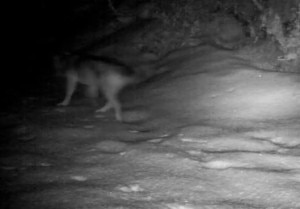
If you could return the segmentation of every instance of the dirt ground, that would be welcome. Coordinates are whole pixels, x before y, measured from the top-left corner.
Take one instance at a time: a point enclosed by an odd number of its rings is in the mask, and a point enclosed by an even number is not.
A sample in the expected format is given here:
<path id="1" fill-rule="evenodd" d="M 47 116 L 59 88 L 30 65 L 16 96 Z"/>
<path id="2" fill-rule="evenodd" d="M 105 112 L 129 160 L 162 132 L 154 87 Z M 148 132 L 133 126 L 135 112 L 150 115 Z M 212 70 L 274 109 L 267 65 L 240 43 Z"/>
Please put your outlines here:
<path id="1" fill-rule="evenodd" d="M 221 50 L 206 46 L 201 46 L 177 51 L 164 58 L 164 68 L 170 71 L 147 82 L 125 90 L 121 97 L 123 107 L 124 123 L 115 121 L 113 112 L 100 114 L 94 112 L 97 108 L 78 95 L 69 107 L 57 107 L 51 104 L 59 101 L 63 96 L 63 92 L 56 93 L 59 97 L 49 97 L 49 103 L 30 109 L 25 106 L 21 114 L 1 114 L 1 125 L 6 127 L 2 132 L 0 168 L 1 174 L 1 208 L 14 209 L 169 209 L 295 209 L 300 208 L 300 74 L 271 72 L 256 68 L 254 64 L 238 56 L 238 52 Z M 29 103 L 34 103 L 39 98 L 28 98 Z"/>

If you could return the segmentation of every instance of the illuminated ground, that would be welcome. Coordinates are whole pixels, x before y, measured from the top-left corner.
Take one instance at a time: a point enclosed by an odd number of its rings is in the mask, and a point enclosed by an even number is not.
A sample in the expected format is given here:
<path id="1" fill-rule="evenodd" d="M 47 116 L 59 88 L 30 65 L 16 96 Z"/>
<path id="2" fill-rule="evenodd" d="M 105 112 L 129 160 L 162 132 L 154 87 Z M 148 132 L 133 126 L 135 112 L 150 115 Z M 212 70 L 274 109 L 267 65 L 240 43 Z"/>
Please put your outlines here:
<path id="1" fill-rule="evenodd" d="M 171 71 L 150 82 L 141 86 L 139 90 L 131 89 L 121 96 L 124 103 L 124 116 L 126 123 L 122 124 L 115 122 L 112 113 L 94 115 L 95 107 L 87 105 L 85 101 L 78 99 L 68 108 L 42 107 L 22 115 L 23 123 L 13 130 L 13 140 L 1 147 L 1 179 L 2 183 L 1 192 L 3 197 L 2 208 L 63 209 L 213 209 L 300 209 L 300 74 L 267 72 L 253 67 L 251 63 L 238 57 L 234 52 L 217 50 L 206 46 L 175 52 L 164 59 L 164 68 Z M 7 122 L 16 120 L 20 115 L 8 115 L 2 118 Z"/>

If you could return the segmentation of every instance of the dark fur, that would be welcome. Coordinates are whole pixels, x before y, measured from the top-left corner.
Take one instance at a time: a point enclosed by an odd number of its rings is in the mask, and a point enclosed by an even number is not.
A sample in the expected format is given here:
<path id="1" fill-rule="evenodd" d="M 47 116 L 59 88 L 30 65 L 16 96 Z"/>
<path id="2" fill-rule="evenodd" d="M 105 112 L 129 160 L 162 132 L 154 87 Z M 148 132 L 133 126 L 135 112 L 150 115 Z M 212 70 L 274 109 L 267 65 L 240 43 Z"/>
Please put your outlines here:
<path id="1" fill-rule="evenodd" d="M 64 74 L 66 70 L 70 69 L 71 67 L 76 69 L 73 70 L 79 69 L 83 66 L 89 65 L 91 69 L 95 69 L 95 65 L 93 65 L 99 62 L 101 62 L 108 65 L 115 66 L 118 71 L 121 75 L 128 76 L 134 76 L 135 72 L 132 68 L 116 59 L 109 57 L 99 56 L 87 54 L 78 54 L 74 53 L 76 54 L 64 54 L 57 56 L 54 57 L 54 65 L 55 69 L 59 71 L 58 74 Z"/>

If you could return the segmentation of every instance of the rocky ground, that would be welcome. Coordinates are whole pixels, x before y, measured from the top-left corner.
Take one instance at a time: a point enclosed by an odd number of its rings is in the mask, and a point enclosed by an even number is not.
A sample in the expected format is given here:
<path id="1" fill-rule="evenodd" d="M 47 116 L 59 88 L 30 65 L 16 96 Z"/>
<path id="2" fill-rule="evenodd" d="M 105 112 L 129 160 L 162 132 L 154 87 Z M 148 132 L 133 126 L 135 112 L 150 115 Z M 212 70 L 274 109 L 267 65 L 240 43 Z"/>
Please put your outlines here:
<path id="1" fill-rule="evenodd" d="M 27 102 L 18 113 L 1 113 L 1 124 L 4 128 L 1 134 L 1 157 L 0 161 L 1 181 L 1 208 L 17 209 L 76 209 L 211 209 L 296 209 L 300 207 L 300 74 L 264 71 L 252 63 L 240 57 L 238 52 L 218 49 L 207 46 L 199 46 L 173 52 L 164 58 L 163 65 L 167 72 L 147 82 L 128 89 L 121 96 L 124 107 L 124 124 L 115 121 L 113 112 L 98 115 L 94 112 L 97 108 L 79 95 L 75 98 L 71 106 L 62 108 L 53 105 L 63 97 L 63 92 L 58 92 L 59 97 L 46 96 L 47 102 L 39 103 L 39 97 L 26 98 Z"/>

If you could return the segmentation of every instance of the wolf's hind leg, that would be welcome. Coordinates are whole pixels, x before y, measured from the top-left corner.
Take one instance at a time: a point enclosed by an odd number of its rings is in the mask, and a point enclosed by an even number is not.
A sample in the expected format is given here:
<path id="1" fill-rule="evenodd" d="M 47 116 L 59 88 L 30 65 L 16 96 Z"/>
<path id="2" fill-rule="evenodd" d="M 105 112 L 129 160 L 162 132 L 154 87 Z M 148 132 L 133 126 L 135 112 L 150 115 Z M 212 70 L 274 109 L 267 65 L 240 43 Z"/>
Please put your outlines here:
<path id="1" fill-rule="evenodd" d="M 115 117 L 117 121 L 122 121 L 122 116 L 121 105 L 117 97 L 113 98 L 111 102 L 115 111 Z"/>
<path id="2" fill-rule="evenodd" d="M 112 104 L 113 108 L 115 111 L 115 117 L 117 121 L 122 121 L 122 116 L 121 105 L 117 97 L 117 96 L 110 98 L 111 102 L 110 103 Z"/>
<path id="3" fill-rule="evenodd" d="M 122 117 L 121 108 L 120 102 L 118 101 L 117 97 L 113 96 L 110 96 L 106 99 L 108 100 L 106 104 L 101 108 L 95 111 L 98 112 L 105 112 L 113 108 L 115 111 L 115 117 L 117 121 L 122 121 Z"/>
<path id="4" fill-rule="evenodd" d="M 103 92 L 107 100 L 107 102 L 104 107 L 101 108 L 96 111 L 97 112 L 104 112 L 112 108 L 114 109 L 115 113 L 115 117 L 117 121 L 122 121 L 121 105 L 118 99 L 118 94 L 120 90 L 120 88 L 116 87 L 112 88 L 108 88 Z"/>
<path id="5" fill-rule="evenodd" d="M 109 110 L 113 107 L 111 103 L 108 101 L 107 101 L 105 105 L 101 108 L 97 109 L 96 112 L 105 112 Z"/>

